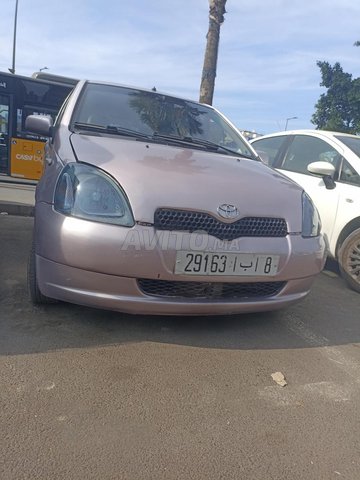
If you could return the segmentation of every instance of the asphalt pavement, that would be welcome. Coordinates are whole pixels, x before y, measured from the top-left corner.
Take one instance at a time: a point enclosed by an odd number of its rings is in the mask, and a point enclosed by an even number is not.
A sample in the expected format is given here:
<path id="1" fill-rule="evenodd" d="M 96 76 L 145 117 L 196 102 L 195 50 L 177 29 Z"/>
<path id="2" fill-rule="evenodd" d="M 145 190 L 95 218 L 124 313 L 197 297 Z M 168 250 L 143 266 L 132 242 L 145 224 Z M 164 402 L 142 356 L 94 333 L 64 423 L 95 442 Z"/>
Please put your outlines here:
<path id="1" fill-rule="evenodd" d="M 5 480 L 45 479 L 58 480 L 151 480 L 220 480 L 326 480 L 337 479 L 358 480 L 360 475 L 360 349 L 359 294 L 349 290 L 333 270 L 319 276 L 310 295 L 301 303 L 279 313 L 212 317 L 177 317 L 133 316 L 61 303 L 44 307 L 32 307 L 26 293 L 26 263 L 32 235 L 33 218 L 4 215 L 0 217 L 1 264 L 0 269 L 0 479 Z M 284 375 L 287 385 L 283 388 L 271 376 L 278 371 Z"/>

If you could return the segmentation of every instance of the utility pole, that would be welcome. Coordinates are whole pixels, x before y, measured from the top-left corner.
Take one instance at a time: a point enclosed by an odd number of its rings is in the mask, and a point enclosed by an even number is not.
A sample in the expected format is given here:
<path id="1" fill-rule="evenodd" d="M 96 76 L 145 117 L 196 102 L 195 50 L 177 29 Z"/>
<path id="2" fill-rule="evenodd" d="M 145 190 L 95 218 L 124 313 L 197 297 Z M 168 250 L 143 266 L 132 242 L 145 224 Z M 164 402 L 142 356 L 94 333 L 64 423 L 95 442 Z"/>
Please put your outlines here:
<path id="1" fill-rule="evenodd" d="M 15 74 L 15 63 L 16 43 L 16 38 L 17 22 L 18 2 L 18 0 L 16 0 L 15 7 L 14 27 L 13 38 L 13 51 L 12 62 L 12 66 L 11 70 L 9 67 L 9 71 L 13 74 Z"/>
<path id="2" fill-rule="evenodd" d="M 226 12 L 225 8 L 226 0 L 209 0 L 209 27 L 207 35 L 207 41 L 204 60 L 200 90 L 200 102 L 212 105 L 214 90 L 217 64 L 220 30 L 221 25 L 224 21 L 224 16 Z"/>
<path id="3" fill-rule="evenodd" d="M 287 130 L 288 122 L 291 120 L 299 118 L 296 116 L 292 116 L 294 117 L 290 117 L 286 119 L 285 127 L 285 131 Z"/>

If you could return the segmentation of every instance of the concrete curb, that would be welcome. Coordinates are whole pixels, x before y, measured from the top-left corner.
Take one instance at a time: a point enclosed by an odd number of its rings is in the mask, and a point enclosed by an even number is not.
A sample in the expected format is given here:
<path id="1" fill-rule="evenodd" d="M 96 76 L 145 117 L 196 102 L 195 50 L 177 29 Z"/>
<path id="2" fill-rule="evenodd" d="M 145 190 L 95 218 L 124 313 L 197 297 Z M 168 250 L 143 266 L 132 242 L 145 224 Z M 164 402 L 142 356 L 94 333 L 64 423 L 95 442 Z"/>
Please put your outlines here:
<path id="1" fill-rule="evenodd" d="M 9 214 L 9 215 L 22 216 L 30 217 L 34 216 L 34 207 L 35 206 L 18 203 L 10 202 L 12 203 L 6 202 L 4 202 L 0 201 L 0 215 Z"/>

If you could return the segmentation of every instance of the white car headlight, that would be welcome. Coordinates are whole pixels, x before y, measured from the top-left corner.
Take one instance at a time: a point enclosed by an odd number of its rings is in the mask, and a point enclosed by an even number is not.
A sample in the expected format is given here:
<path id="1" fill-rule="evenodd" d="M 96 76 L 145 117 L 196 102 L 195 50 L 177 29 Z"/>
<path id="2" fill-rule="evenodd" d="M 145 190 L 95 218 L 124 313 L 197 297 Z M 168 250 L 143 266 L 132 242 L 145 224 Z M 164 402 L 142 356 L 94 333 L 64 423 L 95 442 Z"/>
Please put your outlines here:
<path id="1" fill-rule="evenodd" d="M 134 219 L 127 199 L 125 194 L 121 188 L 111 177 L 101 170 L 89 165 L 78 163 L 70 163 L 63 169 L 58 180 L 55 192 L 54 205 L 55 210 L 66 215 L 93 221 L 131 227 L 134 225 Z"/>
<path id="2" fill-rule="evenodd" d="M 319 236 L 321 229 L 321 223 L 319 215 L 317 210 L 309 196 L 303 191 L 302 198 L 302 236 L 306 238 Z"/>

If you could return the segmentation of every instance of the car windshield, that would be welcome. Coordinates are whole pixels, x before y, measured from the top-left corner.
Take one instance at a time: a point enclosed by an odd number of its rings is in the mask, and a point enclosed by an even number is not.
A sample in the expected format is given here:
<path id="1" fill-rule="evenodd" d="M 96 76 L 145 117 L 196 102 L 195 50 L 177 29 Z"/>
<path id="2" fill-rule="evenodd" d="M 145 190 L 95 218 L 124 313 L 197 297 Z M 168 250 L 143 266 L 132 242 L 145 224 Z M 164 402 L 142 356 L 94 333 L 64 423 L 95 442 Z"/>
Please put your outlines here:
<path id="1" fill-rule="evenodd" d="M 208 149 L 215 145 L 222 147 L 215 151 L 222 153 L 227 151 L 257 159 L 246 143 L 234 128 L 215 110 L 205 105 L 154 92 L 125 87 L 92 83 L 87 83 L 73 116 L 71 128 L 83 128 L 90 132 L 92 126 L 108 133 L 116 133 L 132 137 L 138 135 L 139 139 L 146 137 L 148 141 L 153 141 L 165 143 L 182 141 L 188 145 L 195 145 L 199 148 Z"/>
<path id="2" fill-rule="evenodd" d="M 360 157 L 360 137 L 356 138 L 356 137 L 345 136 L 337 135 L 338 136 L 334 136 L 343 143 L 350 149 L 359 157 Z"/>

